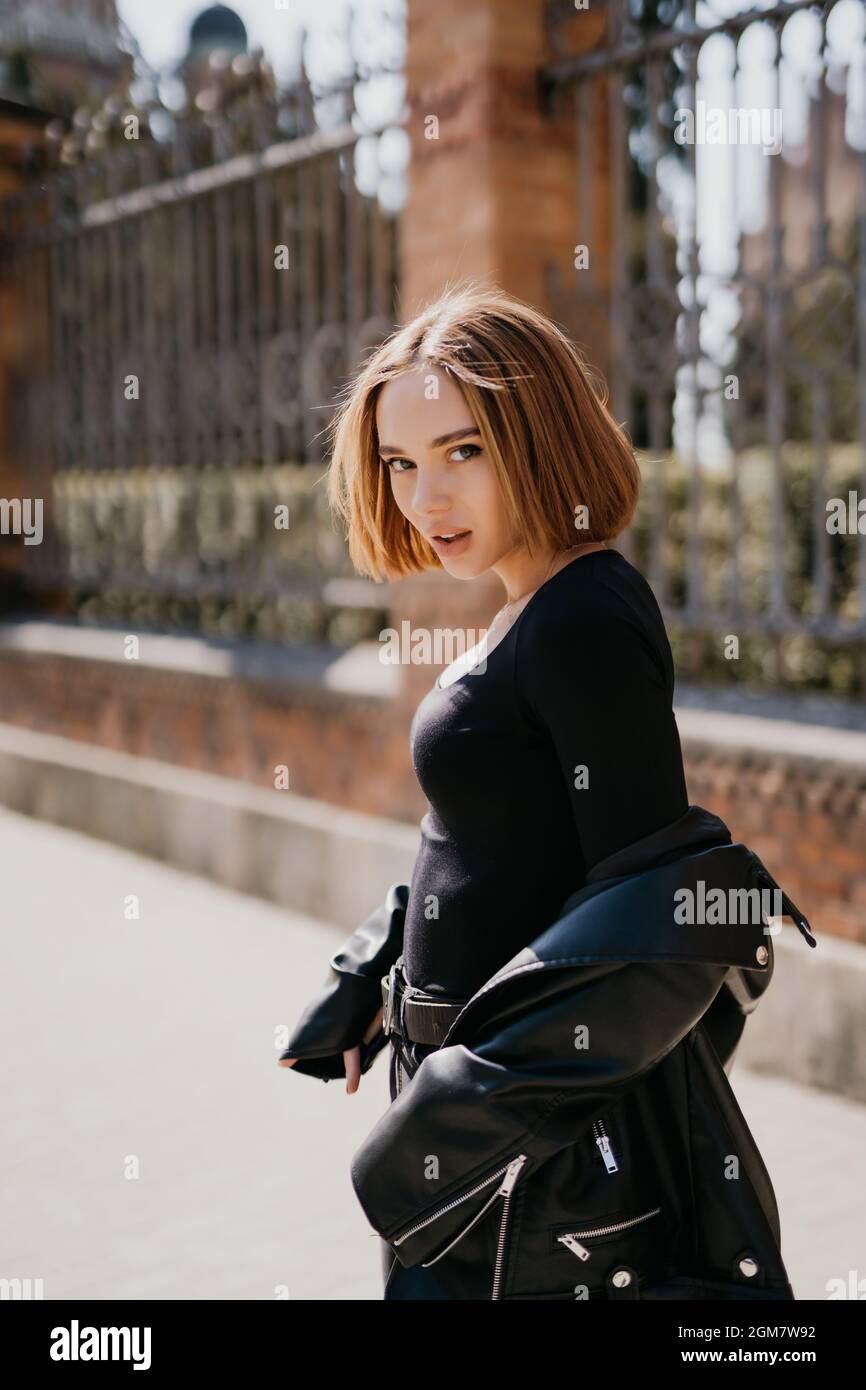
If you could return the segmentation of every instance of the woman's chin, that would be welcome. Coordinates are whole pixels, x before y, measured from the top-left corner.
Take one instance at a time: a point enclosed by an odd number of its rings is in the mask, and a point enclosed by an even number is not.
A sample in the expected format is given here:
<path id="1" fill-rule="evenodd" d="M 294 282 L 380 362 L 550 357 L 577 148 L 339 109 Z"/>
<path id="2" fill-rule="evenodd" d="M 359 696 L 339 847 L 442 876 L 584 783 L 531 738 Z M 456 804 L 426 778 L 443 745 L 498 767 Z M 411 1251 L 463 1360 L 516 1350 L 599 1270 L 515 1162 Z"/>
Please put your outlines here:
<path id="1" fill-rule="evenodd" d="M 485 571 L 479 567 L 476 561 L 467 557 L 455 557 L 449 560 L 445 560 L 440 557 L 442 569 L 455 579 L 468 580 L 477 578 Z"/>

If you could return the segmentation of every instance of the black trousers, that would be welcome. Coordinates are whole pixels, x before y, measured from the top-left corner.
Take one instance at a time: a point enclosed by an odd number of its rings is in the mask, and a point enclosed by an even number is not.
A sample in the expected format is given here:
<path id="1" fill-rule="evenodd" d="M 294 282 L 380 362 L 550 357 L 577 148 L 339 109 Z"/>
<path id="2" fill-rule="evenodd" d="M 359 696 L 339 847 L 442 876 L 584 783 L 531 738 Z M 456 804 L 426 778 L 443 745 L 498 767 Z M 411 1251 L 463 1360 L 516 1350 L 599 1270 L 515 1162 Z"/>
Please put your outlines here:
<path id="1" fill-rule="evenodd" d="M 397 1259 L 393 1246 L 380 1239 L 384 1300 L 448 1300 L 451 1296 L 445 1292 L 437 1276 L 437 1265 L 427 1269 L 417 1266 L 406 1270 Z M 402 1042 L 396 1034 L 390 1034 L 390 1063 L 389 1078 L 390 1098 L 393 1102 L 411 1080 L 424 1057 L 436 1049 L 435 1045 Z M 482 1277 L 485 1285 L 490 1281 L 486 1272 Z"/>

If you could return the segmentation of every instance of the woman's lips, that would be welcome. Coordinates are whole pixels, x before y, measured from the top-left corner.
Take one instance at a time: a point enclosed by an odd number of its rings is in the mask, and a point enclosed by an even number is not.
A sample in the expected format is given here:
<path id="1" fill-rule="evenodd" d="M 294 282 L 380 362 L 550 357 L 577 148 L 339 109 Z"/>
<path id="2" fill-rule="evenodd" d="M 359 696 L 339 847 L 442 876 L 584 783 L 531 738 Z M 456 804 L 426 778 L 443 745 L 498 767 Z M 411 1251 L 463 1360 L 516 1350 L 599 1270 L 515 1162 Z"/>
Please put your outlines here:
<path id="1" fill-rule="evenodd" d="M 460 553 L 467 548 L 471 541 L 472 531 L 456 532 L 455 540 L 448 541 L 436 537 L 431 537 L 430 542 L 438 554 L 455 554 Z"/>

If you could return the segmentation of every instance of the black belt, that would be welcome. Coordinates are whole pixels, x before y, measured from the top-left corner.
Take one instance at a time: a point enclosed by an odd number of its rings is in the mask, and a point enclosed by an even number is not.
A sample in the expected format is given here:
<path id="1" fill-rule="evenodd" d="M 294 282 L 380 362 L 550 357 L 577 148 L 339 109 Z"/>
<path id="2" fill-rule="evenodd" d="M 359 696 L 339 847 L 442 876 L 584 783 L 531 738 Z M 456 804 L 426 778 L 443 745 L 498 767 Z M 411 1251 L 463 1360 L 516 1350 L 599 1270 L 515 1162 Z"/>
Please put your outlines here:
<path id="1" fill-rule="evenodd" d="M 403 974 L 403 959 L 402 954 L 392 967 L 388 976 L 382 977 L 383 1015 L 383 1029 L 386 1035 L 396 1034 L 406 1041 L 437 1045 L 441 1045 L 453 1022 L 465 1006 L 466 1000 L 444 1000 L 408 985 Z"/>

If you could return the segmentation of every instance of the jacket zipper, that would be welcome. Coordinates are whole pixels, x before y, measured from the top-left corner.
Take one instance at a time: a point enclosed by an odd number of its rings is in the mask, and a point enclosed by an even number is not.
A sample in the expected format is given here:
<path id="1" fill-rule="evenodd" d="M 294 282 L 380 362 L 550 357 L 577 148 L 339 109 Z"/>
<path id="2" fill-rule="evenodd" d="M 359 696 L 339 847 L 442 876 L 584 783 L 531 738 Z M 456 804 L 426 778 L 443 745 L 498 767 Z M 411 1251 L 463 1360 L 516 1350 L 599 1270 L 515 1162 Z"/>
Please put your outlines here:
<path id="1" fill-rule="evenodd" d="M 504 1179 L 481 1209 L 466 1226 L 462 1228 L 442 1251 L 429 1261 L 423 1262 L 421 1267 L 429 1267 L 443 1257 L 481 1218 L 500 1194 L 506 1199 L 505 1206 L 507 1212 L 510 1193 L 522 1166 L 527 1160 L 527 1155 L 521 1154 L 472 1187 L 469 1191 L 445 1204 L 429 1216 L 415 1224 L 389 1243 L 394 1247 L 398 1246 L 415 1233 L 433 1222 L 480 1191 L 498 1178 Z M 504 1224 L 500 1229 L 500 1245 L 504 1234 Z"/>
<path id="2" fill-rule="evenodd" d="M 502 1195 L 504 1199 L 498 1241 L 491 1300 L 497 1300 L 501 1298 L 500 1294 L 506 1233 L 510 1212 L 510 1203 L 512 1191 L 526 1156 L 522 1155 L 509 1166 L 504 1180 L 498 1191 L 498 1195 Z"/>
<path id="3" fill-rule="evenodd" d="M 593 1122 L 593 1129 L 595 1136 L 595 1141 L 601 1153 L 607 1172 L 610 1173 L 619 1171 L 618 1165 L 610 1144 L 610 1140 L 604 1126 L 603 1118 Z"/>
<path id="4" fill-rule="evenodd" d="M 592 1252 L 580 1243 L 580 1238 L 589 1238 L 601 1236 L 620 1231 L 644 1221 L 657 1214 L 661 1211 L 660 1206 L 636 1217 L 617 1223 L 592 1229 L 569 1233 L 558 1236 L 557 1240 L 583 1261 L 589 1259 Z"/>

